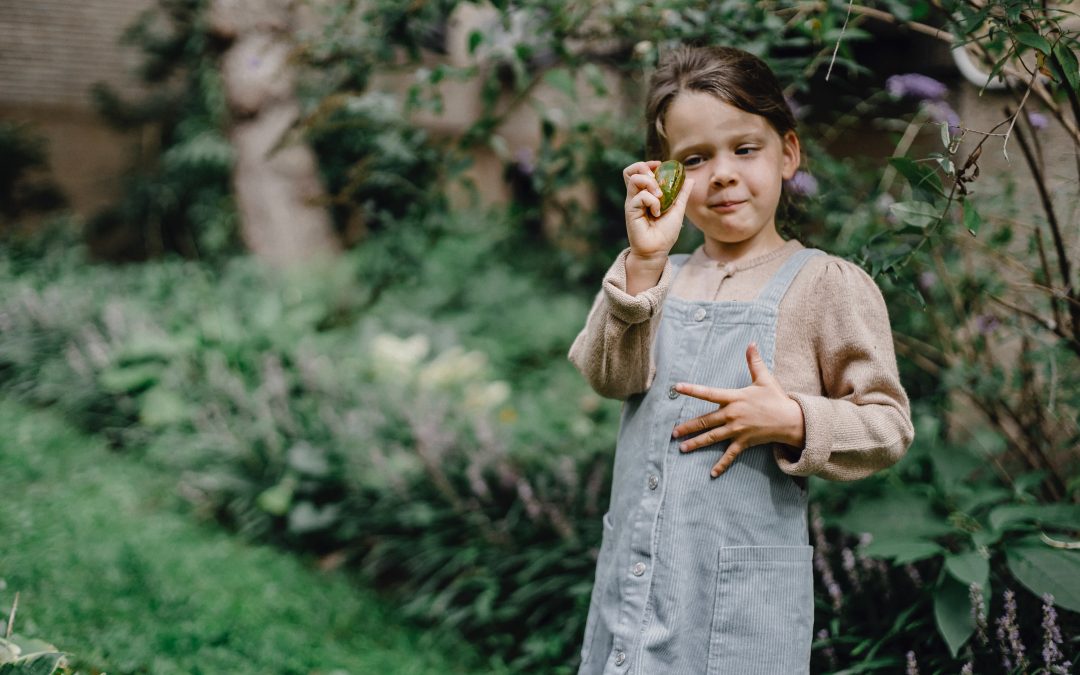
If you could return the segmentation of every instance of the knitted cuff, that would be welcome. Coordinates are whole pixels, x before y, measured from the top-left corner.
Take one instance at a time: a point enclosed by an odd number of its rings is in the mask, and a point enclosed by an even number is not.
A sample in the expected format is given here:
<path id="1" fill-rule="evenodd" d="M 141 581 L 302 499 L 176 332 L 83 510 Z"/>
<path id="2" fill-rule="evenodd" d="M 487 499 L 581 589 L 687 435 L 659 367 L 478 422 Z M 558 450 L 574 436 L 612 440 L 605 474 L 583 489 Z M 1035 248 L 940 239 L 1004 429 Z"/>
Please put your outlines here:
<path id="1" fill-rule="evenodd" d="M 628 294 L 626 290 L 627 285 L 626 262 L 630 249 L 628 248 L 621 252 L 605 276 L 603 282 L 603 288 L 612 316 L 628 324 L 636 324 L 644 322 L 652 318 L 662 305 L 665 298 L 672 279 L 672 266 L 670 260 L 667 261 L 657 285 L 634 296 Z"/>
<path id="2" fill-rule="evenodd" d="M 804 418 L 805 443 L 800 455 L 794 457 L 791 446 L 782 446 L 775 449 L 774 453 L 780 469 L 789 475 L 808 476 L 819 473 L 826 465 L 830 457 L 833 444 L 833 428 L 831 422 L 833 415 L 831 401 L 825 397 L 793 393 L 789 393 L 790 397 L 800 405 Z"/>

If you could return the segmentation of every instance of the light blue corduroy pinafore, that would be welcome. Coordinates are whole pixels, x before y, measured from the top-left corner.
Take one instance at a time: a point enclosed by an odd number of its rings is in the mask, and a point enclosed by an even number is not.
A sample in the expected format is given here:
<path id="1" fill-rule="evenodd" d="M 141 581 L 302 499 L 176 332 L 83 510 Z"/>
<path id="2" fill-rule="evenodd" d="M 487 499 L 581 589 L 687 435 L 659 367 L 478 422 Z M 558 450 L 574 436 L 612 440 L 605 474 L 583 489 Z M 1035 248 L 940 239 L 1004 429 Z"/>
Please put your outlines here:
<path id="1" fill-rule="evenodd" d="M 805 490 L 777 467 L 770 446 L 747 448 L 723 475 L 713 480 L 709 472 L 727 446 L 727 441 L 683 455 L 671 433 L 676 424 L 716 410 L 716 404 L 677 394 L 672 386 L 680 381 L 722 388 L 740 388 L 752 384 L 744 352 L 752 340 L 772 371 L 779 303 L 806 260 L 821 251 L 803 248 L 789 257 L 753 302 L 706 302 L 667 297 L 653 351 L 657 373 L 650 389 L 625 401 L 615 459 L 611 505 L 606 517 L 578 675 L 795 675 L 808 673 L 813 619 L 812 547 L 808 545 Z M 672 263 L 680 268 L 687 256 L 672 256 Z"/>

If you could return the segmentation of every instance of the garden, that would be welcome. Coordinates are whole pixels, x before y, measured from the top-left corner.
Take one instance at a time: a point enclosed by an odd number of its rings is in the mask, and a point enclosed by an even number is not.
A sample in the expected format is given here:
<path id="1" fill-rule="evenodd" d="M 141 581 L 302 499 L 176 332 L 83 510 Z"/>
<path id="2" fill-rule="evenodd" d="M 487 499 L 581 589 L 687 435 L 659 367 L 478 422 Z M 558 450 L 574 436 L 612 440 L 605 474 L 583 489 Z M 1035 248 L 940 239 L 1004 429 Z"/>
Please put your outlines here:
<path id="1" fill-rule="evenodd" d="M 737 45 L 769 61 L 799 121 L 803 168 L 785 187 L 784 234 L 862 266 L 882 289 L 891 319 L 901 379 L 911 401 L 916 440 L 898 464 L 858 482 L 809 481 L 816 607 L 811 672 L 851 675 L 858 673 L 1071 673 L 1080 658 L 1080 20 L 1072 4 L 1021 0 L 613 2 L 345 0 L 303 3 L 308 21 L 276 25 L 280 60 L 294 72 L 286 94 L 238 89 L 236 68 L 263 66 L 244 49 L 246 29 L 222 30 L 219 2 L 160 0 L 125 36 L 141 53 L 147 97 L 131 101 L 102 86 L 94 90 L 102 119 L 153 136 L 157 152 L 134 165 L 116 202 L 89 218 L 71 212 L 49 175 L 49 148 L 30 123 L 0 123 L 0 461 L 0 673 L 576 673 L 610 487 L 621 403 L 595 394 L 566 358 L 610 263 L 626 245 L 621 170 L 644 155 L 643 91 L 661 53 L 678 43 Z M 294 114 L 260 153 L 293 159 L 278 177 L 319 186 L 288 214 L 311 227 L 285 246 L 258 206 L 283 196 L 251 191 L 247 127 L 285 107 Z M 933 73 L 911 71 L 913 53 L 939 54 Z M 702 236 L 687 224 L 675 250 L 692 252 Z M 295 147 L 311 159 L 312 181 L 296 174 Z"/>

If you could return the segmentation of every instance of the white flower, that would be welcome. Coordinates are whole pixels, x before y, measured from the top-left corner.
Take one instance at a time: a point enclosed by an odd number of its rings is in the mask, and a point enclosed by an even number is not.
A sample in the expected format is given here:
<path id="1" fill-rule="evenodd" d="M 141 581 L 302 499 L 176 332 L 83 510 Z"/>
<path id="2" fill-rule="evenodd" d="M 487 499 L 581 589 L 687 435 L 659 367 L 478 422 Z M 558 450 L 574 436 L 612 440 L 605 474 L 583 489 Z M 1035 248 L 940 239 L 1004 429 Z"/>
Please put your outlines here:
<path id="1" fill-rule="evenodd" d="M 388 334 L 380 334 L 372 340 L 371 350 L 376 378 L 380 380 L 390 380 L 411 379 L 417 366 L 427 355 L 430 349 L 430 343 L 426 336 L 419 334 L 404 339 Z"/>

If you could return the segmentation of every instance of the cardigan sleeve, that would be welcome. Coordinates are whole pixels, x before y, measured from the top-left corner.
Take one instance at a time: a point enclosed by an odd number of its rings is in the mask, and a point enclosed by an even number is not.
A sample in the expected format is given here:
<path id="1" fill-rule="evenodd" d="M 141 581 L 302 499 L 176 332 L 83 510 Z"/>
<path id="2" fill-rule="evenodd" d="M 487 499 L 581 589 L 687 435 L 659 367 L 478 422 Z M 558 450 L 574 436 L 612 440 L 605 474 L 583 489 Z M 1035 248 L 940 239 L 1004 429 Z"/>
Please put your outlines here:
<path id="1" fill-rule="evenodd" d="M 903 456 L 914 437 L 909 400 L 900 382 L 887 309 L 880 290 L 869 275 L 857 265 L 840 259 L 827 263 L 814 282 L 814 291 L 820 301 L 808 312 L 807 327 L 815 353 L 824 395 L 788 393 L 801 407 L 805 422 L 805 446 L 801 449 L 780 445 L 775 448 L 777 463 L 785 473 L 800 476 L 816 475 L 833 480 L 852 480 L 864 477 L 893 464 Z"/>
<path id="2" fill-rule="evenodd" d="M 660 312 L 674 273 L 670 259 L 666 264 L 657 285 L 634 296 L 628 294 L 625 263 L 630 249 L 626 248 L 616 259 L 604 278 L 600 292 L 596 296 L 585 326 L 573 342 L 568 357 L 597 393 L 608 398 L 625 399 L 634 394 L 647 390 L 651 383 L 655 368 L 651 356 L 651 348 L 660 317 Z"/>

